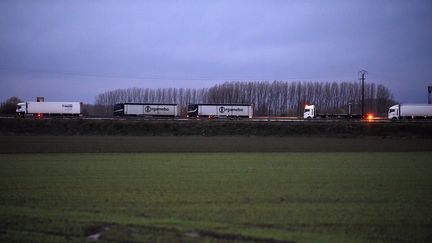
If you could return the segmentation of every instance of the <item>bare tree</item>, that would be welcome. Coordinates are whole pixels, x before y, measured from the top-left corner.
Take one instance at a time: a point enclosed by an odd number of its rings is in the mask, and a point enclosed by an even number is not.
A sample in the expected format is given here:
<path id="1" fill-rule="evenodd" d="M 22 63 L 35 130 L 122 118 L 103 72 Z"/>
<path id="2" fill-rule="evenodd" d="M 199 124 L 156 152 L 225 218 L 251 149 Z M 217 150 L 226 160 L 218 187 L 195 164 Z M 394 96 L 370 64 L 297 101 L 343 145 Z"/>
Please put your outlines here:
<path id="1" fill-rule="evenodd" d="M 7 99 L 7 100 L 1 103 L 0 108 L 0 113 L 3 114 L 14 114 L 16 113 L 17 105 L 18 103 L 23 102 L 17 97 L 14 96 Z"/>
<path id="2" fill-rule="evenodd" d="M 333 113 L 347 112 L 348 104 L 351 102 L 354 114 L 361 112 L 361 88 L 359 84 L 354 82 L 286 82 L 282 81 L 242 82 L 236 82 L 227 82 L 215 85 L 209 88 L 198 89 L 184 88 L 160 88 L 162 89 L 137 88 L 119 89 L 105 92 L 96 96 L 95 103 L 98 111 L 107 115 L 112 113 L 112 106 L 117 103 L 132 102 L 165 103 L 175 103 L 181 106 L 181 110 L 185 110 L 186 105 L 192 103 L 242 103 L 253 104 L 254 108 L 254 114 L 258 116 L 300 116 L 303 112 L 304 104 L 315 104 L 322 112 Z M 387 112 L 388 107 L 394 102 L 393 97 L 388 88 L 382 85 L 377 85 L 373 83 L 367 83 L 365 87 L 366 112 L 370 112 L 381 115 Z"/>

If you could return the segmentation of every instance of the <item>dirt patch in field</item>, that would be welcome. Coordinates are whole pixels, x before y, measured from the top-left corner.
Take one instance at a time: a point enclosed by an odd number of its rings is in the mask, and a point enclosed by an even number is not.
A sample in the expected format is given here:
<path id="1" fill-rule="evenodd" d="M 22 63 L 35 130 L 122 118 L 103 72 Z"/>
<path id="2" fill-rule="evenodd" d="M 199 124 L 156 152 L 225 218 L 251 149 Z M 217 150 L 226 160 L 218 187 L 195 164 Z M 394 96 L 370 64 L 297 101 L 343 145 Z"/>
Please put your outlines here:
<path id="1" fill-rule="evenodd" d="M 237 241 L 256 242 L 260 242 L 281 243 L 295 243 L 295 241 L 282 241 L 269 238 L 260 238 L 235 234 L 223 233 L 216 232 L 210 231 L 199 231 L 199 235 L 216 239 L 232 241 Z"/>
<path id="2" fill-rule="evenodd" d="M 110 229 L 110 226 L 108 225 L 98 225 L 100 226 L 95 226 L 90 228 L 86 230 L 87 239 L 91 241 L 98 241 L 100 237 L 101 237 L 104 232 Z"/>
<path id="3" fill-rule="evenodd" d="M 283 241 L 270 238 L 249 236 L 233 233 L 226 233 L 207 230 L 196 230 L 183 232 L 177 229 L 168 227 L 160 226 L 154 227 L 156 226 L 122 225 L 114 225 L 112 230 L 116 233 L 112 235 L 108 235 L 103 239 L 109 241 L 119 239 L 115 238 L 124 235 L 128 236 L 127 238 L 138 242 L 143 241 L 144 236 L 146 242 L 148 241 L 177 242 L 248 242 L 259 242 L 282 243 L 294 243 L 294 241 Z"/>

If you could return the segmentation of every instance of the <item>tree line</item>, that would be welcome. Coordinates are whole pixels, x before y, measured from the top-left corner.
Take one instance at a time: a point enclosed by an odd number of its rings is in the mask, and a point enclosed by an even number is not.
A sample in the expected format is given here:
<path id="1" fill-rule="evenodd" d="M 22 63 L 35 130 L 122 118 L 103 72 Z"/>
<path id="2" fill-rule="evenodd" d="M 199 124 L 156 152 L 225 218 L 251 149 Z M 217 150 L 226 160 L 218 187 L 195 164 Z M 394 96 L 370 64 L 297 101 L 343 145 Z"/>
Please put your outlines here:
<path id="1" fill-rule="evenodd" d="M 322 113 L 346 113 L 351 103 L 353 113 L 361 114 L 361 83 L 353 82 L 290 82 L 280 81 L 244 82 L 234 81 L 215 85 L 209 88 L 160 88 L 156 89 L 146 88 L 133 88 L 110 90 L 95 96 L 95 106 L 89 105 L 85 108 L 88 114 L 111 115 L 114 104 L 129 102 L 152 103 L 175 103 L 180 105 L 182 116 L 186 114 L 186 104 L 207 103 L 231 103 L 254 104 L 254 116 L 302 116 L 305 104 L 315 104 Z M 389 107 L 395 103 L 393 96 L 389 89 L 383 85 L 367 82 L 365 86 L 365 112 L 380 115 L 385 115 Z"/>
<path id="2" fill-rule="evenodd" d="M 133 88 L 110 90 L 95 96 L 95 105 L 83 104 L 83 115 L 104 116 L 112 116 L 113 104 L 128 102 L 153 103 L 175 103 L 180 105 L 181 115 L 186 115 L 186 104 L 207 103 L 231 103 L 254 104 L 254 116 L 302 116 L 304 104 L 315 104 L 322 113 L 346 113 L 348 109 L 348 104 L 352 104 L 352 113 L 361 114 L 361 84 L 356 82 L 304 82 L 265 81 L 261 82 L 227 82 L 215 85 L 209 88 L 161 88 L 157 89 L 145 88 Z M 392 93 L 384 85 L 367 82 L 365 86 L 365 112 L 377 115 L 385 115 L 389 107 L 395 103 Z M 0 104 L 0 114 L 15 114 L 16 104 L 21 100 L 16 97 L 11 97 Z"/>
<path id="3" fill-rule="evenodd" d="M 14 96 L 13 96 L 2 102 L 0 104 L 0 114 L 15 114 L 16 112 L 17 104 L 21 102 L 22 102 L 18 97 Z"/>

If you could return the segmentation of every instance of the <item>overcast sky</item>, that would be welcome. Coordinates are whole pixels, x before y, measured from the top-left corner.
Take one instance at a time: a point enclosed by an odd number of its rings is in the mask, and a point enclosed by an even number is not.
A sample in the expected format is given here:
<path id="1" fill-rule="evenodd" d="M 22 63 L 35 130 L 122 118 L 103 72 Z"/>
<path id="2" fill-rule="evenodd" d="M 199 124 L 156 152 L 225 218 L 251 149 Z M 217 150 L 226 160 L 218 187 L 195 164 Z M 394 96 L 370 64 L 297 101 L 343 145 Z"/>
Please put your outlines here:
<path id="1" fill-rule="evenodd" d="M 355 1 L 339 0 L 314 1 L 268 0 L 257 1 L 247 0 L 144 1 L 114 0 L 60 0 L 46 1 L 0 0 L 0 101 L 15 95 L 24 100 L 35 100 L 35 96 L 45 96 L 47 101 L 81 101 L 93 104 L 95 95 L 101 92 L 118 88 L 141 87 L 206 87 L 226 81 L 282 80 L 289 81 L 357 81 L 359 70 L 364 69 L 369 72 L 366 81 L 386 85 L 400 102 L 427 103 L 427 86 L 432 84 L 432 0 L 361 0 Z"/>

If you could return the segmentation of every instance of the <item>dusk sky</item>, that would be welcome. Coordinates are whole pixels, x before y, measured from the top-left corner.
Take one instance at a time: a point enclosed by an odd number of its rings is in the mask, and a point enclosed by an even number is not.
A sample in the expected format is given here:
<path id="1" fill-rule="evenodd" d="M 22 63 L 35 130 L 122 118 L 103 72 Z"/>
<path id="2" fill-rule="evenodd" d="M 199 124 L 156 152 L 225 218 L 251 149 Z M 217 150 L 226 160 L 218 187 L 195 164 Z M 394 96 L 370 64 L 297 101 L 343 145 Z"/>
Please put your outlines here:
<path id="1" fill-rule="evenodd" d="M 81 101 L 93 104 L 95 95 L 108 90 L 133 87 L 151 88 L 168 87 L 202 88 L 227 81 L 358 81 L 358 71 L 364 69 L 369 72 L 366 81 L 386 85 L 393 93 L 396 100 L 406 103 L 427 103 L 427 86 L 432 84 L 432 0 L 361 0 L 355 1 L 339 0 L 313 1 L 267 0 L 175 1 L 83 0 L 45 1 L 1 0 L 0 5 L 0 101 L 15 96 L 27 101 L 34 101 L 36 96 L 44 96 L 47 101 Z"/>

